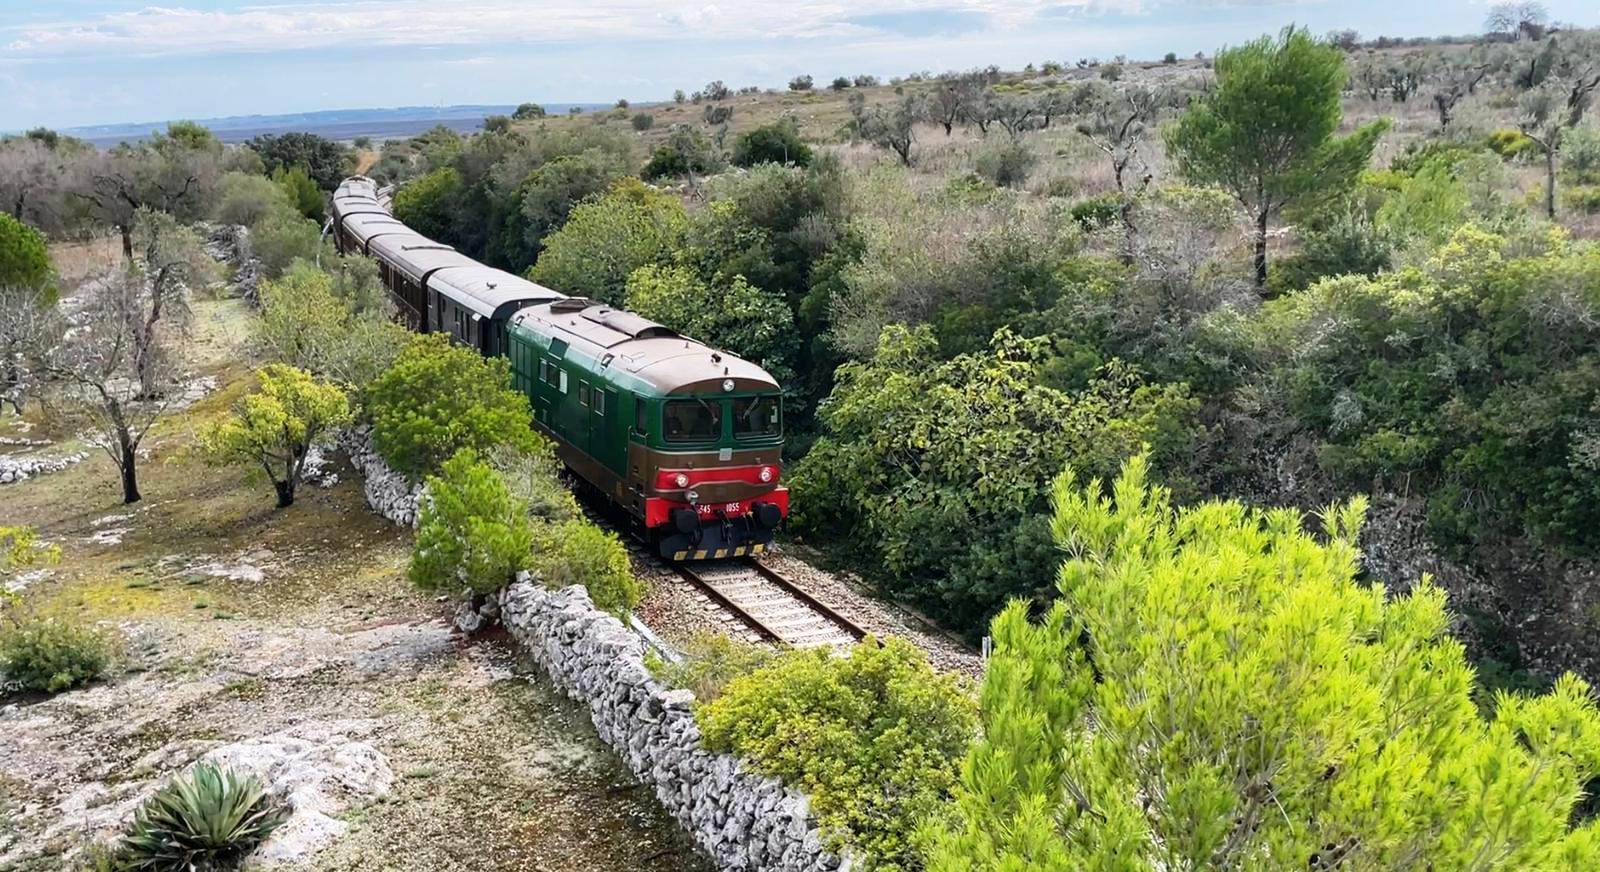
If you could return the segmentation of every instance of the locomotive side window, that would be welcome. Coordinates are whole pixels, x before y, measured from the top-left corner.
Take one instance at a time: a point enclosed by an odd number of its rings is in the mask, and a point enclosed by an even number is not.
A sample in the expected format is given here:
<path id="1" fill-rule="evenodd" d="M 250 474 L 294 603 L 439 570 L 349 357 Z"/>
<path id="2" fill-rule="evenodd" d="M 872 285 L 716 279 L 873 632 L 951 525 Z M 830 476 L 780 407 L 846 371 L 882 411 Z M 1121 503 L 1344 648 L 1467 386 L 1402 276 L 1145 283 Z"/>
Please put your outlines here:
<path id="1" fill-rule="evenodd" d="M 739 438 L 775 437 L 781 433 L 781 402 L 778 396 L 761 396 L 755 397 L 734 399 L 732 409 L 734 435 Z"/>
<path id="2" fill-rule="evenodd" d="M 709 403 L 698 399 L 668 401 L 663 407 L 665 437 L 668 441 L 683 442 L 701 442 L 715 440 L 721 437 L 722 406 L 720 402 Z"/>
<path id="3" fill-rule="evenodd" d="M 580 380 L 579 387 L 579 404 L 587 407 L 590 403 L 590 387 L 587 381 Z"/>
<path id="4" fill-rule="evenodd" d="M 647 420 L 648 416 L 647 405 L 643 400 L 635 397 L 634 403 L 635 413 L 634 431 L 641 436 L 646 436 L 648 432 Z"/>
<path id="5" fill-rule="evenodd" d="M 607 391 L 602 388 L 596 388 L 593 392 L 593 408 L 596 414 L 604 415 L 606 411 L 606 405 Z"/>

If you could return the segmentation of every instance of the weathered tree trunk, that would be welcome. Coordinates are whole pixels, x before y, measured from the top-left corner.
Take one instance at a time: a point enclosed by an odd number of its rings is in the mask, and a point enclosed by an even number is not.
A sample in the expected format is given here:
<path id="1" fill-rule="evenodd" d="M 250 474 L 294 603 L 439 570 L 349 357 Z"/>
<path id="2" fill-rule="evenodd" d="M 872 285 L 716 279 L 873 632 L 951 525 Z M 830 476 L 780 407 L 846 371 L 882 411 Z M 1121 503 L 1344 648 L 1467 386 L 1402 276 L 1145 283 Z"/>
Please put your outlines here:
<path id="1" fill-rule="evenodd" d="M 118 225 L 118 229 L 121 237 L 122 250 L 125 261 L 131 263 L 133 259 L 133 253 L 132 228 L 131 223 Z"/>
<path id="2" fill-rule="evenodd" d="M 142 498 L 138 488 L 136 468 L 137 458 L 136 447 L 125 429 L 118 433 L 120 452 L 118 460 L 120 469 L 124 503 L 129 504 L 139 502 Z"/>
<path id="3" fill-rule="evenodd" d="M 1256 221 L 1254 261 L 1257 292 L 1264 298 L 1270 296 L 1267 286 L 1268 278 L 1267 247 L 1268 212 L 1265 208 L 1258 212 Z"/>
<path id="4" fill-rule="evenodd" d="M 1552 148 L 1546 147 L 1545 152 L 1547 180 L 1545 203 L 1547 217 L 1553 220 L 1556 216 L 1556 151 Z"/>

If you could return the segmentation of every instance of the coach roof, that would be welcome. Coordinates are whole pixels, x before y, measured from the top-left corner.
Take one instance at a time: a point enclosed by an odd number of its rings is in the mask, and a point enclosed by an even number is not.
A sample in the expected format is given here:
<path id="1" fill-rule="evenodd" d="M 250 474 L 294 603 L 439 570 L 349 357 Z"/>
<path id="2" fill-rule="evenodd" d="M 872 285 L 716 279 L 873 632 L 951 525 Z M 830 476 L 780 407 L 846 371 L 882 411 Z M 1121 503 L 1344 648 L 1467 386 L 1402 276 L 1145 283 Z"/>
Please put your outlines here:
<path id="1" fill-rule="evenodd" d="M 429 279 L 429 288 L 452 298 L 481 315 L 493 317 L 509 304 L 524 305 L 536 302 L 546 302 L 565 298 L 560 293 L 501 270 L 471 262 L 471 265 L 452 265 L 435 272 Z"/>

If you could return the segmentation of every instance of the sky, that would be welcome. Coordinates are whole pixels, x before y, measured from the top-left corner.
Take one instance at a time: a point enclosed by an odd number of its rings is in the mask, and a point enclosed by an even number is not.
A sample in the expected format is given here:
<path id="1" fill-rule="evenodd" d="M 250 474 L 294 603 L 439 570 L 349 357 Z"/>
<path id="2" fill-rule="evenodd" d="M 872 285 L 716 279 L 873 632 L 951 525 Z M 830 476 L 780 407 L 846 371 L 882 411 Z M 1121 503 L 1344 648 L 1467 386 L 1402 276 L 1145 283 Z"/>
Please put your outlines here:
<path id="1" fill-rule="evenodd" d="M 820 85 L 838 75 L 873 74 L 881 77 L 997 64 L 1010 70 L 1049 59 L 1071 62 L 1083 57 L 1157 59 L 1170 50 L 1183 56 L 1245 41 L 1295 22 L 1319 33 L 1348 27 L 1368 36 L 1461 34 L 1481 31 L 1487 0 L 796 0 L 542 0 L 0 0 L 0 130 L 373 107 L 668 99 L 675 88 L 693 91 L 715 78 L 733 85 L 781 86 L 796 74 L 812 74 Z M 1545 0 L 1553 19 L 1589 26 L 1600 24 L 1600 7 L 1591 0 Z"/>

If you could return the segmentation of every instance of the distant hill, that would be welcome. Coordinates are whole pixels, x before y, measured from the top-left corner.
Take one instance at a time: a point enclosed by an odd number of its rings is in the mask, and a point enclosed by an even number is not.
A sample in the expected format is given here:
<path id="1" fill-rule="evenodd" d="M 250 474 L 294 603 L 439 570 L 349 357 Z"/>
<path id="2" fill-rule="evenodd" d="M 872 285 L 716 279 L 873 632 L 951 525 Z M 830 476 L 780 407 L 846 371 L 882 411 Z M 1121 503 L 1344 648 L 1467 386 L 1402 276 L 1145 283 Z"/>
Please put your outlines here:
<path id="1" fill-rule="evenodd" d="M 378 140 L 409 137 L 440 124 L 458 131 L 478 129 L 484 117 L 494 114 L 510 114 L 516 107 L 509 105 L 455 105 L 449 106 L 343 109 L 279 115 L 249 115 L 195 120 L 212 130 L 219 139 L 228 143 L 241 142 L 262 134 L 302 131 L 344 141 L 363 136 Z M 103 146 L 144 139 L 153 132 L 164 130 L 169 121 L 157 121 L 68 128 L 60 132 Z M 606 107 L 602 104 L 549 103 L 543 105 L 551 115 L 566 113 L 573 105 L 586 111 Z"/>

